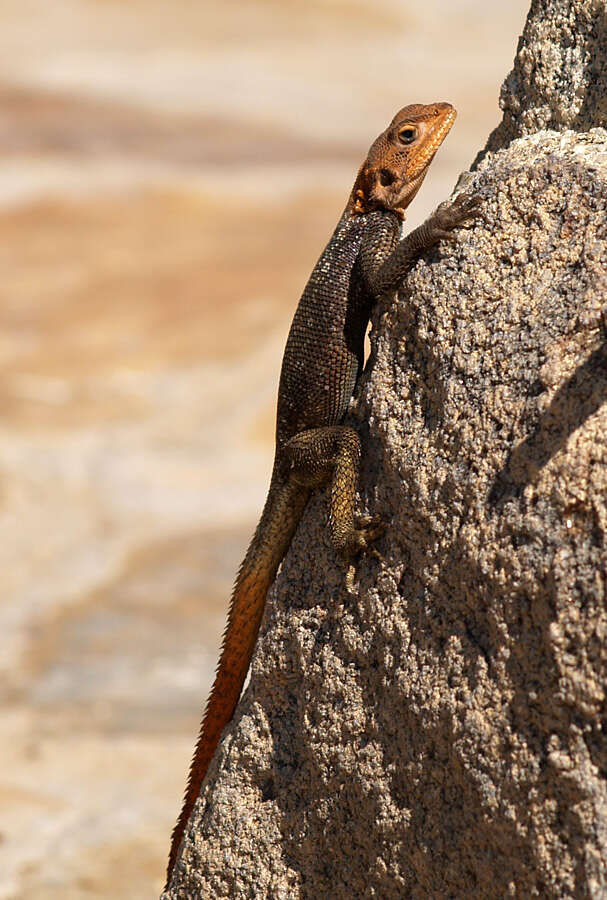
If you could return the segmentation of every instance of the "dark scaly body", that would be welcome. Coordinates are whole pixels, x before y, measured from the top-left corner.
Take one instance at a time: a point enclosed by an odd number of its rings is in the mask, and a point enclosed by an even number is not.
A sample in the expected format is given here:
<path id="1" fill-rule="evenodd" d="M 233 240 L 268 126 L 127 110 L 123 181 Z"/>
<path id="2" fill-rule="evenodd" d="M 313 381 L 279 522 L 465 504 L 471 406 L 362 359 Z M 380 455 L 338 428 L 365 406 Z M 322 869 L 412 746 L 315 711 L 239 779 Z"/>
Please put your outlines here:
<path id="1" fill-rule="evenodd" d="M 357 178 L 348 205 L 310 277 L 296 311 L 285 348 L 279 386 L 274 469 L 263 513 L 236 579 L 216 678 L 207 704 L 189 776 L 183 807 L 172 836 L 167 885 L 170 879 L 188 821 L 224 727 L 232 718 L 249 666 L 268 591 L 290 543 L 312 489 L 332 480 L 329 522 L 332 544 L 345 561 L 365 546 L 372 535 L 368 522 L 357 522 L 353 511 L 361 448 L 357 433 L 342 423 L 363 365 L 364 337 L 374 303 L 380 294 L 396 287 L 420 255 L 475 212 L 475 200 L 459 198 L 440 207 L 425 223 L 399 242 L 404 209 L 417 193 L 434 154 L 452 125 L 456 113 L 448 103 L 405 107 L 373 144 Z"/>
<path id="2" fill-rule="evenodd" d="M 278 395 L 276 441 L 277 456 L 292 437 L 306 430 L 339 424 L 345 415 L 363 364 L 365 334 L 376 297 L 369 292 L 360 269 L 360 251 L 364 236 L 374 232 L 379 217 L 385 219 L 384 233 L 391 235 L 386 249 L 391 250 L 398 240 L 401 225 L 398 216 L 391 212 L 357 215 L 346 211 L 312 272 L 294 316 L 284 352 Z"/>

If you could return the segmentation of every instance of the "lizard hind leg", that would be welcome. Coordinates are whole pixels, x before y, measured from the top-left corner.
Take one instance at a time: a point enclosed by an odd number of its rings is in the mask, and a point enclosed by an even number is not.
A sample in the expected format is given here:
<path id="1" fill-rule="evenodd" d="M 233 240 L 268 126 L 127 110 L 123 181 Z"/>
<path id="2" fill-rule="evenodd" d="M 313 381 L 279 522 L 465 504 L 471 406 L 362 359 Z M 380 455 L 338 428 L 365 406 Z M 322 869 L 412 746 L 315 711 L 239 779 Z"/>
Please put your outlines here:
<path id="1" fill-rule="evenodd" d="M 292 477 L 303 484 L 318 486 L 331 479 L 329 524 L 331 539 L 334 548 L 343 561 L 350 563 L 353 556 L 369 547 L 371 541 L 383 531 L 383 524 L 375 517 L 355 517 L 355 496 L 360 464 L 361 448 L 360 438 L 355 430 L 346 426 L 330 426 L 300 432 L 284 446 L 285 459 L 289 462 Z"/>

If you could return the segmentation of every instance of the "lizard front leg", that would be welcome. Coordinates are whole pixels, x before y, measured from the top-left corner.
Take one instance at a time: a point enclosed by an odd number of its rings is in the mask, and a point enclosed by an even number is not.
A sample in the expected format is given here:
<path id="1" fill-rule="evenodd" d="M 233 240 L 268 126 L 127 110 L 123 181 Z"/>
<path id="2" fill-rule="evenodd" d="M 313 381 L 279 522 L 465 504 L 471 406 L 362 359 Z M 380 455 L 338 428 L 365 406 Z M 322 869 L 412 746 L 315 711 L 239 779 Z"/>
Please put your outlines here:
<path id="1" fill-rule="evenodd" d="M 361 450 L 360 438 L 355 430 L 346 426 L 330 426 L 304 431 L 291 438 L 282 449 L 283 459 L 291 477 L 297 482 L 306 486 L 319 486 L 331 480 L 329 523 L 331 541 L 335 550 L 344 561 L 348 561 L 358 552 L 368 546 L 370 541 L 379 534 L 379 526 L 375 519 L 355 516 L 355 495 L 360 464 Z"/>
<path id="2" fill-rule="evenodd" d="M 369 291 L 375 296 L 397 289 L 408 272 L 422 254 L 433 247 L 442 239 L 453 239 L 453 229 L 479 216 L 480 197 L 471 195 L 458 195 L 454 200 L 443 203 L 434 211 L 424 223 L 413 230 L 391 250 L 385 229 L 380 225 L 367 229 L 361 248 L 360 255 L 362 269 Z"/>

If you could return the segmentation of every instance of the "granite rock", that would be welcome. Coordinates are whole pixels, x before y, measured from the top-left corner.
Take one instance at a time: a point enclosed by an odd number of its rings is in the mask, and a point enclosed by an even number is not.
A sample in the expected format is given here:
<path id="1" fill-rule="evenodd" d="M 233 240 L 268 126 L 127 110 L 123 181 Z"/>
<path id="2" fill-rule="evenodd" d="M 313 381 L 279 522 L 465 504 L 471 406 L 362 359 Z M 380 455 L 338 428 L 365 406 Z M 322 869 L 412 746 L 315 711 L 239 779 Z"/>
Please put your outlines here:
<path id="1" fill-rule="evenodd" d="M 607 741 L 604 733 L 607 675 L 607 356 L 605 308 L 607 259 L 607 132 L 597 129 L 585 135 L 544 133 L 520 139 L 482 163 L 474 187 L 483 194 L 484 219 L 419 263 L 397 299 L 384 301 L 375 319 L 372 362 L 353 418 L 365 435 L 366 456 L 361 486 L 361 508 L 382 516 L 389 526 L 377 546 L 383 560 L 361 559 L 354 595 L 348 595 L 326 534 L 326 495 L 312 501 L 270 596 L 250 683 L 215 761 L 193 817 L 169 897 L 567 897 L 601 897 L 607 893 Z"/>
<path id="2" fill-rule="evenodd" d="M 388 526 L 373 555 L 359 560 L 354 591 L 350 595 L 327 536 L 327 495 L 313 498 L 272 590 L 252 666 L 250 684 L 224 737 L 193 815 L 166 900 L 193 898 L 406 898 L 486 897 L 599 898 L 607 896 L 607 401 L 607 142 L 601 93 L 590 86 L 599 65 L 595 36 L 603 33 L 603 4 L 533 2 L 514 70 L 504 88 L 505 117 L 467 186 L 482 195 L 483 218 L 418 263 L 397 297 L 384 298 L 374 317 L 371 360 L 351 416 L 365 443 L 359 510 L 381 515 Z M 566 43 L 585 21 L 584 41 Z"/>
<path id="3" fill-rule="evenodd" d="M 500 94 L 500 105 L 504 113 L 502 121 L 492 133 L 485 148 L 477 158 L 477 162 L 487 152 L 505 147 L 513 139 L 545 129 L 587 131 L 594 127 L 607 127 L 607 55 L 607 6 L 603 0 L 532 0 L 524 30 L 519 42 L 513 68 L 505 80 Z"/>

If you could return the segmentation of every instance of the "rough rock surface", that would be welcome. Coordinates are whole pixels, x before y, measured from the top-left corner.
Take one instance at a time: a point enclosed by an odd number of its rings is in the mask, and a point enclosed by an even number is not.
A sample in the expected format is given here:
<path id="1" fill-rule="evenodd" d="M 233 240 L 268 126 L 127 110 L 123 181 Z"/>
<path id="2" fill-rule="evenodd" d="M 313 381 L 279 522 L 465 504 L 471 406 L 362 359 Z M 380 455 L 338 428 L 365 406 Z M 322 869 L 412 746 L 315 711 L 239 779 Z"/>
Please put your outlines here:
<path id="1" fill-rule="evenodd" d="M 168 898 L 262 897 L 283 898 L 606 897 L 607 889 L 607 738 L 604 732 L 607 677 L 607 335 L 605 309 L 607 258 L 607 132 L 598 129 L 586 135 L 545 133 L 522 139 L 484 161 L 475 177 L 487 218 L 417 265 L 397 301 L 384 303 L 375 323 L 374 360 L 354 417 L 366 436 L 366 464 L 361 486 L 361 507 L 383 516 L 389 527 L 377 546 L 384 560 L 361 560 L 356 593 L 348 597 L 326 534 L 326 496 L 312 502 L 272 592 L 247 691 L 209 774 Z"/>
<path id="2" fill-rule="evenodd" d="M 607 54 L 607 5 L 604 0 L 532 0 L 523 34 L 520 38 L 513 69 L 502 86 L 500 105 L 504 113 L 503 120 L 491 135 L 485 149 L 477 156 L 477 161 L 487 152 L 503 148 L 514 139 L 545 129 L 587 131 L 594 127 L 607 127 Z"/>
<path id="3" fill-rule="evenodd" d="M 308 509 L 270 596 L 247 690 L 211 767 L 166 898 L 465 898 L 607 898 L 607 478 L 607 131 L 606 80 L 607 13 L 603 0 L 534 0 L 513 70 L 501 92 L 505 118 L 490 138 L 488 150 L 468 187 L 484 194 L 484 219 L 419 263 L 396 300 L 383 302 L 374 322 L 372 365 L 352 417 L 366 441 L 360 510 L 382 515 L 389 527 L 377 545 L 383 559 L 361 559 L 354 595 L 345 593 L 343 574 L 328 543 L 326 495 L 316 497 Z"/>

